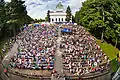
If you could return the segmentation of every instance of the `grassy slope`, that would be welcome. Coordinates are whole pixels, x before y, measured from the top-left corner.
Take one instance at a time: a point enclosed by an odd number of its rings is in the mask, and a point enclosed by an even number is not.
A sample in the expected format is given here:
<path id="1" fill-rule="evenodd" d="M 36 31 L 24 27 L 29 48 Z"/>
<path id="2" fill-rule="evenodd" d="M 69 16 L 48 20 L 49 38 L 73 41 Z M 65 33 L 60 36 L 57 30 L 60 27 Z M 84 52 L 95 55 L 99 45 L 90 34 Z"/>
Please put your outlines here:
<path id="1" fill-rule="evenodd" d="M 119 50 L 112 45 L 105 42 L 101 43 L 101 41 L 99 40 L 97 40 L 97 44 L 100 46 L 104 53 L 106 53 L 106 55 L 110 57 L 110 60 L 114 59 L 115 58 L 116 58 L 117 53 L 118 55 Z"/>
<path id="2" fill-rule="evenodd" d="M 105 42 L 101 43 L 101 41 L 99 40 L 97 40 L 97 43 L 101 48 L 106 55 L 109 56 L 110 61 L 111 59 L 111 64 L 112 72 L 115 72 L 117 69 L 117 62 L 116 58 L 119 51 L 119 50 L 110 44 L 109 44 Z"/>

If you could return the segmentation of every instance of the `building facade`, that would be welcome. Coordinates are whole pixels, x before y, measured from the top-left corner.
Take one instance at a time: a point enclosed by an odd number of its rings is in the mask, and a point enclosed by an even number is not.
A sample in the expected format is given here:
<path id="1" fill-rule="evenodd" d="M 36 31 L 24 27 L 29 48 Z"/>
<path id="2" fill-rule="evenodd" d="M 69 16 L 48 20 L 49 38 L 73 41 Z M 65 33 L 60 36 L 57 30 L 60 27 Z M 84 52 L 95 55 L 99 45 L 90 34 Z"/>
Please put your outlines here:
<path id="1" fill-rule="evenodd" d="M 55 11 L 51 11 L 49 12 L 50 18 L 50 22 L 60 22 L 64 23 L 67 22 L 66 19 L 66 11 L 65 11 L 63 6 L 60 1 L 58 5 L 57 3 L 56 10 Z M 72 15 L 71 18 L 70 22 L 72 22 Z"/>

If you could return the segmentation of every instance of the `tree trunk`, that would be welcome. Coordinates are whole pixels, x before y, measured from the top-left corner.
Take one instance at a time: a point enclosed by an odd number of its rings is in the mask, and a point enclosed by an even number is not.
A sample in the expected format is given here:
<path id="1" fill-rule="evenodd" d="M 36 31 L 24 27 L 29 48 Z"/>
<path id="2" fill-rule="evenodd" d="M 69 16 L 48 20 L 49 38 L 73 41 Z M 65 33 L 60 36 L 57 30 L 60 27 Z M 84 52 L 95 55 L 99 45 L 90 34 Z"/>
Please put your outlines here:
<path id="1" fill-rule="evenodd" d="M 10 38 L 12 37 L 11 33 L 12 34 L 10 29 Z"/>
<path id="2" fill-rule="evenodd" d="M 14 29 L 13 27 L 13 29 L 15 41 L 16 41 L 16 31 L 15 26 L 17 25 L 13 24 Z"/>
<path id="3" fill-rule="evenodd" d="M 102 30 L 101 39 L 103 41 L 104 32 Z"/>
<path id="4" fill-rule="evenodd" d="M 104 30 L 104 26 L 102 26 L 102 32 L 101 39 L 103 42 Z M 105 22 L 104 12 L 102 8 L 103 16 L 103 21 Z"/>
<path id="5" fill-rule="evenodd" d="M 6 29 L 4 29 L 5 31 L 5 39 L 6 37 Z"/>
<path id="6" fill-rule="evenodd" d="M 16 42 L 16 31 L 14 26 L 14 36 Z"/>
<path id="7" fill-rule="evenodd" d="M 15 28 L 13 28 L 12 31 L 13 31 L 13 35 L 12 35 L 14 38 L 15 34 Z"/>
<path id="8" fill-rule="evenodd" d="M 118 43 L 117 37 L 116 39 L 115 48 L 117 45 L 117 41 Z"/>

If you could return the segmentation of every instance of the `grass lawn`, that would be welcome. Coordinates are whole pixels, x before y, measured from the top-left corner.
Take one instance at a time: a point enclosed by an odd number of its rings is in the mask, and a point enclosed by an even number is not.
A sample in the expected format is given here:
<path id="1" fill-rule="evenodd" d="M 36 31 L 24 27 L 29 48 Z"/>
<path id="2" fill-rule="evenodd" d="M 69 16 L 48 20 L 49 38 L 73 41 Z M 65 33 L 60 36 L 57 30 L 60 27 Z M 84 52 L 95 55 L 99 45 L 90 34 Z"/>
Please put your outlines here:
<path id="1" fill-rule="evenodd" d="M 119 50 L 112 45 L 105 42 L 101 43 L 101 40 L 97 40 L 97 43 L 101 48 L 106 55 L 110 57 L 110 61 L 111 60 L 117 57 L 117 55 L 119 52 Z"/>
<path id="2" fill-rule="evenodd" d="M 111 59 L 111 66 L 112 72 L 116 72 L 118 67 L 118 63 L 115 57 L 112 61 Z"/>
<path id="3" fill-rule="evenodd" d="M 109 56 L 110 61 L 111 59 L 111 64 L 112 72 L 116 72 L 117 68 L 117 62 L 116 58 L 117 60 L 117 55 L 119 52 L 119 50 L 112 45 L 105 42 L 101 43 L 101 40 L 97 40 L 97 43 L 101 48 L 106 55 Z"/>

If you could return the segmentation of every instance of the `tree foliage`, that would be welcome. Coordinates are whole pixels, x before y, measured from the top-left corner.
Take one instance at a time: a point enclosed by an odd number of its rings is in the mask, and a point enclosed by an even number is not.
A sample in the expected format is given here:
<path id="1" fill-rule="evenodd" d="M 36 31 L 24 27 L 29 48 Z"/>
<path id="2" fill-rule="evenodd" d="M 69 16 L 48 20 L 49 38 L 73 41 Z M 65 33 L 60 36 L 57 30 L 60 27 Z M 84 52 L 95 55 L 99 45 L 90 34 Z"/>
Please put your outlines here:
<path id="1" fill-rule="evenodd" d="M 50 10 L 48 10 L 47 13 L 46 21 L 50 22 Z"/>
<path id="2" fill-rule="evenodd" d="M 0 34 L 1 37 L 5 37 L 10 36 L 10 33 L 12 37 L 13 33 L 15 35 L 18 31 L 20 28 L 22 26 L 26 23 L 28 23 L 33 20 L 30 16 L 27 15 L 26 6 L 24 5 L 25 1 L 19 0 L 11 0 L 11 2 L 7 3 L 6 4 L 3 0 L 0 4 L 0 32 L 1 36 Z"/>
<path id="3" fill-rule="evenodd" d="M 70 6 L 68 6 L 66 10 L 66 21 L 69 22 L 70 22 L 72 16 Z"/>
<path id="4" fill-rule="evenodd" d="M 79 24 L 80 24 L 89 29 L 91 33 L 97 37 L 102 39 L 102 40 L 104 39 L 111 42 L 115 44 L 115 46 L 119 44 L 120 44 L 120 36 L 119 38 L 120 34 L 120 0 L 89 0 L 85 1 L 82 5 L 83 5 L 80 10 L 76 12 L 75 17 L 75 21 Z"/>

